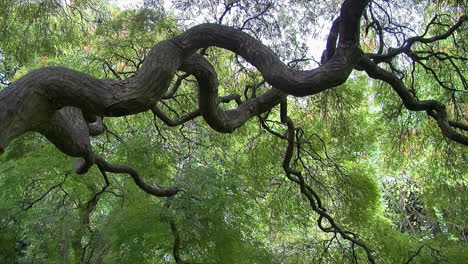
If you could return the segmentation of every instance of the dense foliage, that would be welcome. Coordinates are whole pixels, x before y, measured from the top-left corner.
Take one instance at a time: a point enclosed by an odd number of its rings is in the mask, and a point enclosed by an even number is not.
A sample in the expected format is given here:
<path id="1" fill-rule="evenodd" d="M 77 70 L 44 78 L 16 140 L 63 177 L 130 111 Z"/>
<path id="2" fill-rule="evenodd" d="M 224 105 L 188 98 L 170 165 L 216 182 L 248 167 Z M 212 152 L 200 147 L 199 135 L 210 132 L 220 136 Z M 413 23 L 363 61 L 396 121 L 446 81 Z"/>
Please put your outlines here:
<path id="1" fill-rule="evenodd" d="M 168 126 L 155 111 L 117 118 L 104 118 L 105 133 L 92 139 L 94 150 L 113 164 L 130 164 L 148 183 L 159 186 L 177 186 L 183 190 L 169 198 L 155 198 L 141 191 L 130 178 L 120 174 L 103 173 L 95 165 L 87 174 L 79 175 L 72 171 L 73 159 L 63 154 L 41 135 L 32 132 L 14 140 L 0 159 L 0 263 L 366 263 L 371 255 L 376 263 L 462 263 L 468 259 L 467 240 L 467 218 L 466 147 L 445 138 L 433 120 L 425 113 L 406 110 L 400 98 L 390 87 L 356 70 L 345 84 L 309 97 L 289 97 L 282 106 L 295 125 L 284 121 L 284 110 L 278 106 L 252 119 L 232 134 L 221 134 L 211 129 L 200 117 L 174 127 Z M 179 34 L 188 26 L 203 22 L 213 22 L 240 28 L 269 45 L 291 67 L 308 70 L 321 60 L 308 45 L 315 38 L 323 42 L 331 25 L 340 6 L 336 1 L 278 1 L 256 0 L 224 1 L 146 1 L 137 9 L 122 9 L 100 0 L 54 1 L 50 0 L 0 1 L 0 90 L 33 69 L 54 65 L 65 66 L 101 78 L 124 79 L 137 72 L 154 43 Z M 450 118 L 466 123 L 466 22 L 449 38 L 436 43 L 420 44 L 420 53 L 401 56 L 387 68 L 397 71 L 418 97 L 440 100 L 448 106 Z M 466 5 L 459 1 L 382 1 L 371 3 L 362 22 L 362 49 L 369 53 L 379 49 L 379 31 L 387 47 L 399 47 L 408 37 L 425 33 L 429 36 L 441 34 L 464 14 Z M 244 101 L 263 93 L 269 89 L 261 75 L 236 54 L 217 48 L 201 50 L 217 70 L 221 97 L 236 94 Z M 157 108 L 173 120 L 183 118 L 197 108 L 197 86 L 195 78 L 181 72 L 173 81 L 175 93 L 157 103 Z M 285 158 L 292 129 L 295 149 L 291 160 L 285 166 Z M 325 214 L 331 217 L 339 229 L 328 227 L 330 222 L 321 223 Z M 289 171 L 289 166 L 302 173 L 296 182 Z M 221 106 L 227 109 L 235 107 L 237 102 L 233 100 Z M 307 193 L 317 195 L 318 210 Z M 427 60 L 416 60 L 410 56 L 430 56 Z M 424 53 L 426 48 L 434 52 L 434 56 Z"/>

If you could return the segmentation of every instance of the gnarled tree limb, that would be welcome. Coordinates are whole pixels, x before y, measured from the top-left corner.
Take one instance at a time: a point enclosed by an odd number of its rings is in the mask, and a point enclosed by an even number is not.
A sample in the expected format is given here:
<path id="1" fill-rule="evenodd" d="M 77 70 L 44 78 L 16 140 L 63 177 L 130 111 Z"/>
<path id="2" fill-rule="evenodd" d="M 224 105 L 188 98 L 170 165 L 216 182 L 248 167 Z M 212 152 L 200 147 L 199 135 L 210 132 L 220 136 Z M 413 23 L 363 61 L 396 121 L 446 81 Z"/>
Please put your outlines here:
<path id="1" fill-rule="evenodd" d="M 320 67 L 310 71 L 298 71 L 292 70 L 282 63 L 270 49 L 244 32 L 232 28 L 214 24 L 205 24 L 192 28 L 168 41 L 162 41 L 153 48 L 136 74 L 125 80 L 100 80 L 83 73 L 60 67 L 48 67 L 33 71 L 13 83 L 7 89 L 0 91 L 0 122 L 2 126 L 0 133 L 0 151 L 3 151 L 12 139 L 28 131 L 38 131 L 47 135 L 50 140 L 68 155 L 85 157 L 90 163 L 94 162 L 85 144 L 79 148 L 70 149 L 62 142 L 74 140 L 72 133 L 53 132 L 53 130 L 41 131 L 41 129 L 49 124 L 57 111 L 66 106 L 78 107 L 87 116 L 120 116 L 133 114 L 149 110 L 167 91 L 170 82 L 175 73 L 197 49 L 212 46 L 228 49 L 242 56 L 259 70 L 266 81 L 277 89 L 289 94 L 300 96 L 311 95 L 336 86 L 345 81 L 358 61 L 361 54 L 359 47 L 359 23 L 361 15 L 368 2 L 363 0 L 346 0 L 342 6 L 341 13 L 340 39 L 335 52 L 331 59 Z M 218 131 L 231 132 L 244 122 L 246 112 L 251 111 L 249 103 L 245 102 L 242 111 L 230 112 L 231 116 L 220 123 L 215 113 L 209 111 L 213 108 L 200 107 L 201 112 L 210 125 Z M 187 71 L 199 71 L 201 81 L 213 82 L 214 78 L 202 78 L 201 74 L 209 74 L 209 68 L 194 69 L 187 63 Z M 212 106 L 217 103 L 210 96 L 200 98 L 200 105 Z M 266 97 L 276 97 L 279 92 L 272 89 Z M 231 121 L 228 126 L 224 121 Z M 65 139 L 63 134 L 69 134 Z"/>
<path id="2" fill-rule="evenodd" d="M 390 85 L 402 100 L 403 103 L 408 110 L 417 111 L 426 111 L 428 115 L 435 119 L 444 136 L 452 140 L 462 144 L 468 146 L 468 137 L 455 131 L 453 127 L 459 128 L 465 131 L 466 125 L 460 124 L 459 122 L 449 121 L 446 106 L 438 101 L 434 100 L 418 100 L 398 77 L 392 73 L 380 67 L 369 58 L 363 57 L 359 63 L 359 67 L 365 70 L 368 75 L 372 78 L 380 80 Z"/>

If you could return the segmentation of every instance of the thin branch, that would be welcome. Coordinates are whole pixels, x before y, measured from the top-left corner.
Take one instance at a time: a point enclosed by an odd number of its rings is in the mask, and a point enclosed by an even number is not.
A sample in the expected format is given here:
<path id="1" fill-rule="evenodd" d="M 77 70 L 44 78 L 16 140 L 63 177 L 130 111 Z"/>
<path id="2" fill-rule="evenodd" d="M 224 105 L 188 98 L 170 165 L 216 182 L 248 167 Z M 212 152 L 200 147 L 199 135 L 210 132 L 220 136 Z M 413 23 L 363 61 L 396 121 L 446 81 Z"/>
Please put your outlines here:
<path id="1" fill-rule="evenodd" d="M 468 126 L 452 121 L 448 120 L 448 116 L 446 106 L 438 101 L 434 100 L 418 100 L 405 85 L 403 82 L 392 73 L 380 67 L 370 59 L 364 56 L 363 56 L 359 65 L 359 67 L 365 70 L 369 77 L 380 80 L 390 85 L 402 100 L 403 104 L 408 110 L 415 111 L 426 111 L 428 115 L 435 119 L 444 136 L 463 145 L 468 146 L 468 137 L 455 131 L 452 126 L 453 124 L 457 128 L 464 129 L 468 127 Z"/>
<path id="2" fill-rule="evenodd" d="M 167 125 L 171 127 L 174 127 L 183 124 L 196 118 L 200 116 L 201 116 L 201 111 L 198 109 L 195 110 L 186 114 L 185 115 L 174 120 L 170 119 L 166 114 L 155 105 L 151 108 L 152 113 L 161 120 Z M 227 103 L 233 100 L 234 100 L 240 105 L 242 102 L 239 95 L 231 95 L 227 96 L 218 98 L 219 102 L 222 103 Z"/>
<path id="3" fill-rule="evenodd" d="M 282 166 L 287 178 L 298 185 L 299 185 L 301 193 L 306 197 L 313 211 L 320 215 L 317 221 L 318 227 L 323 231 L 329 233 L 336 233 L 340 234 L 342 238 L 349 241 L 365 250 L 369 262 L 374 264 L 375 262 L 371 249 L 355 234 L 349 231 L 343 229 L 336 224 L 334 220 L 323 206 L 320 198 L 316 192 L 308 185 L 306 184 L 301 172 L 290 167 L 290 165 L 293 155 L 295 147 L 296 130 L 292 121 L 289 117 L 286 121 L 287 128 L 288 142 L 282 165 Z M 329 226 L 324 226 L 323 220 L 327 220 Z"/>
<path id="4" fill-rule="evenodd" d="M 67 172 L 64 176 L 63 180 L 59 183 L 51 187 L 39 197 L 36 199 L 30 202 L 23 201 L 23 203 L 27 203 L 29 205 L 21 209 L 26 210 L 24 211 L 31 209 L 35 204 L 39 202 L 46 197 L 49 193 L 55 189 L 60 188 L 65 182 L 70 172 Z"/>
<path id="5" fill-rule="evenodd" d="M 170 99 L 174 97 L 174 96 L 178 90 L 183 80 L 184 80 L 190 76 L 190 74 L 186 73 L 178 77 L 176 81 L 169 92 L 161 98 L 164 100 Z"/>
<path id="6" fill-rule="evenodd" d="M 150 185 L 144 182 L 141 178 L 138 172 L 132 168 L 128 166 L 122 165 L 113 165 L 107 162 L 101 158 L 96 158 L 96 163 L 102 171 L 116 173 L 125 173 L 130 175 L 138 187 L 147 193 L 157 197 L 168 197 L 176 195 L 181 189 L 175 186 L 165 189 L 158 188 Z"/>
<path id="7" fill-rule="evenodd" d="M 446 39 L 452 35 L 456 30 L 460 28 L 463 23 L 468 20 L 468 16 L 464 15 L 464 16 L 460 17 L 458 21 L 452 26 L 443 33 L 429 38 L 424 37 L 428 30 L 428 28 L 434 23 L 430 23 L 427 27 L 424 34 L 422 35 L 409 38 L 403 43 L 403 45 L 397 48 L 389 48 L 387 54 L 365 54 L 370 58 L 377 64 L 381 62 L 387 62 L 395 57 L 400 54 L 410 52 L 412 47 L 416 43 L 425 43 L 423 44 L 433 43 L 437 41 Z"/>

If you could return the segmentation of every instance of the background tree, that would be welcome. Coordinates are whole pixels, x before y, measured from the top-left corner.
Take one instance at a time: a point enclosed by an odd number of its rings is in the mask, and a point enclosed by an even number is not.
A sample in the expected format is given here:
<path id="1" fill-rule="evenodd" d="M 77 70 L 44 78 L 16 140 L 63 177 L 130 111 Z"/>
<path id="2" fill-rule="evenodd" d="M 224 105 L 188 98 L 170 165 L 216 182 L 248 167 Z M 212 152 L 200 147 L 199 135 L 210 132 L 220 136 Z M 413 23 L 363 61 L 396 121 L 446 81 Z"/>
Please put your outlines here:
<path id="1" fill-rule="evenodd" d="M 465 5 L 460 2 L 395 1 L 397 2 L 345 0 L 342 4 L 306 1 L 208 1 L 146 1 L 136 10 L 121 10 L 99 1 L 3 1 L 1 10 L 2 23 L 1 58 L 1 82 L 6 88 L 0 91 L 0 149 L 7 151 L 1 156 L 0 181 L 2 188 L 0 249 L 2 261 L 14 263 L 240 263 L 459 263 L 466 258 L 466 186 L 464 175 L 466 132 Z M 321 58 L 313 58 L 306 45 L 313 37 L 327 39 Z M 70 157 L 77 157 L 73 172 L 69 169 Z M 199 14 L 207 14 L 203 21 L 192 19 Z M 331 27 L 324 37 L 318 28 Z M 114 174 L 129 174 L 129 179 Z M 200 22 L 212 23 L 191 27 Z M 24 134 L 32 130 L 40 134 Z"/>

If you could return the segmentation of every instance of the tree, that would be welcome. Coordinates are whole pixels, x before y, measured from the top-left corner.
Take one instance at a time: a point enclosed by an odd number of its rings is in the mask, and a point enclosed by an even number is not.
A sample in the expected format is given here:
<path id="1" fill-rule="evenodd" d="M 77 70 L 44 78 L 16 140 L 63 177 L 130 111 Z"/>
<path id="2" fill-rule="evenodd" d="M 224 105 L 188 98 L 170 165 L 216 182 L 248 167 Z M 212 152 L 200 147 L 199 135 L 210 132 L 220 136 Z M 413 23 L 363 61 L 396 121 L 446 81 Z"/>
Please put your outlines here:
<path id="1" fill-rule="evenodd" d="M 352 232 L 346 224 L 337 222 L 340 214 L 327 209 L 332 205 L 323 198 L 328 189 L 321 187 L 323 179 L 314 184 L 314 167 L 320 167 L 321 171 L 346 175 L 346 166 L 335 162 L 329 155 L 325 138 L 317 134 L 308 135 L 305 123 L 299 115 L 301 103 L 286 97 L 309 97 L 313 95 L 325 95 L 317 102 L 335 101 L 339 108 L 343 98 L 327 99 L 327 93 L 338 90 L 346 83 L 358 87 L 363 77 L 360 73 L 350 79 L 353 70 L 365 72 L 370 79 L 380 81 L 387 86 L 375 97 L 387 95 L 388 86 L 395 92 L 399 100 L 382 103 L 385 107 L 392 104 L 400 111 L 402 106 L 411 111 L 423 112 L 433 120 L 429 127 L 436 125 L 445 138 L 464 146 L 468 145 L 466 120 L 463 102 L 466 91 L 465 68 L 464 70 L 466 18 L 463 4 L 457 2 L 429 4 L 423 12 L 433 12 L 433 8 L 445 13 L 432 17 L 419 29 L 399 24 L 398 13 L 391 13 L 393 5 L 408 5 L 420 10 L 419 1 L 397 3 L 345 0 L 339 8 L 328 35 L 326 47 L 318 66 L 312 70 L 297 70 L 283 63 L 274 51 L 258 40 L 264 38 L 262 26 L 254 27 L 255 23 L 268 25 L 271 21 L 265 17 L 275 4 L 267 1 L 229 1 L 224 3 L 222 12 L 215 22 L 195 26 L 180 33 L 168 31 L 173 37 L 156 44 L 146 56 L 142 56 L 148 40 L 141 37 L 140 48 L 131 40 L 139 35 L 131 35 L 127 48 L 135 49 L 137 60 L 120 55 L 127 64 L 117 69 L 112 59 L 116 52 L 104 53 L 103 64 L 115 79 L 97 78 L 82 72 L 62 67 L 44 67 L 29 72 L 0 91 L 0 152 L 4 152 L 13 139 L 27 132 L 34 131 L 43 135 L 65 155 L 78 158 L 73 168 L 77 174 L 86 174 L 96 164 L 106 185 L 100 189 L 92 184 L 87 185 L 92 194 L 77 205 L 80 210 L 80 223 L 72 233 L 79 235 L 71 239 L 76 244 L 75 255 L 84 248 L 79 241 L 102 194 L 106 192 L 111 183 L 107 173 L 122 173 L 130 175 L 136 185 L 148 194 L 158 197 L 175 197 L 185 190 L 179 186 L 161 188 L 143 181 L 138 170 L 129 166 L 115 165 L 107 161 L 106 154 L 97 155 L 91 146 L 91 138 L 110 131 L 103 122 L 103 118 L 127 116 L 149 111 L 169 126 L 181 126 L 200 116 L 210 128 L 220 133 L 232 133 L 244 126 L 250 119 L 257 117 L 262 127 L 285 145 L 281 166 L 287 179 L 296 184 L 315 214 L 319 230 L 332 235 L 326 250 L 337 236 L 349 242 L 350 259 L 356 262 L 363 259 L 375 264 L 377 255 L 356 232 Z M 251 65 L 239 62 L 244 77 L 250 74 L 257 82 L 252 85 L 245 85 L 245 100 L 237 93 L 219 96 L 218 85 L 223 81 L 206 55 L 209 47 L 217 47 L 231 51 Z M 166 99 L 174 99 L 179 91 L 182 81 L 191 75 L 195 77 L 198 95 L 197 110 L 189 111 L 183 108 L 190 102 L 178 106 L 187 113 L 173 121 L 156 104 Z M 176 217 L 169 221 L 174 240 L 171 257 L 178 263 L 186 263 L 185 257 L 192 255 L 182 251 Z M 240 6 L 245 10 L 248 5 L 255 6 L 253 14 L 247 13 L 245 20 L 236 20 L 229 16 L 230 10 Z M 348 173 L 377 196 L 373 184 L 359 177 L 360 171 Z M 359 195 L 359 186 L 342 186 L 338 180 L 327 183 L 343 189 L 351 188 L 345 193 Z M 67 180 L 54 185 L 36 200 L 30 201 L 31 207 Z M 147 10 L 132 17 L 137 21 L 140 15 L 147 23 L 153 13 Z M 416 129 L 402 135 L 400 142 L 412 144 L 406 137 L 419 133 Z M 163 208 L 173 208 L 181 205 L 169 199 Z M 170 89 L 171 82 L 178 70 L 184 72 Z M 228 110 L 222 105 L 235 100 L 237 107 Z M 200 168 L 199 174 L 216 175 L 210 169 Z M 409 255 L 407 263 L 411 262 L 424 248 L 420 247 L 414 255 Z M 267 84 L 269 89 L 257 95 L 256 90 Z M 36 4 L 39 10 L 50 1 L 40 1 Z M 430 80 L 418 77 L 423 71 L 427 72 Z M 223 52 L 215 49 L 223 66 Z M 97 28 L 106 29 L 106 25 L 96 20 Z M 239 247 L 240 238 L 232 241 L 232 246 Z M 219 230 L 235 233 L 224 226 L 218 226 Z M 409 116 L 407 120 L 412 121 L 423 118 Z M 232 26 L 221 25 L 224 18 Z M 5 80 L 10 76 L 7 72 L 0 77 Z M 196 169 L 185 173 L 189 175 L 198 173 Z M 73 3 L 70 10 L 81 8 Z M 105 243 L 95 248 L 106 248 Z M 256 38 L 244 32 L 249 30 Z M 408 31 L 415 35 L 409 38 Z M 354 251 L 357 246 L 363 251 Z M 448 143 L 453 148 L 461 148 Z M 350 210 L 347 214 L 357 213 Z"/>

